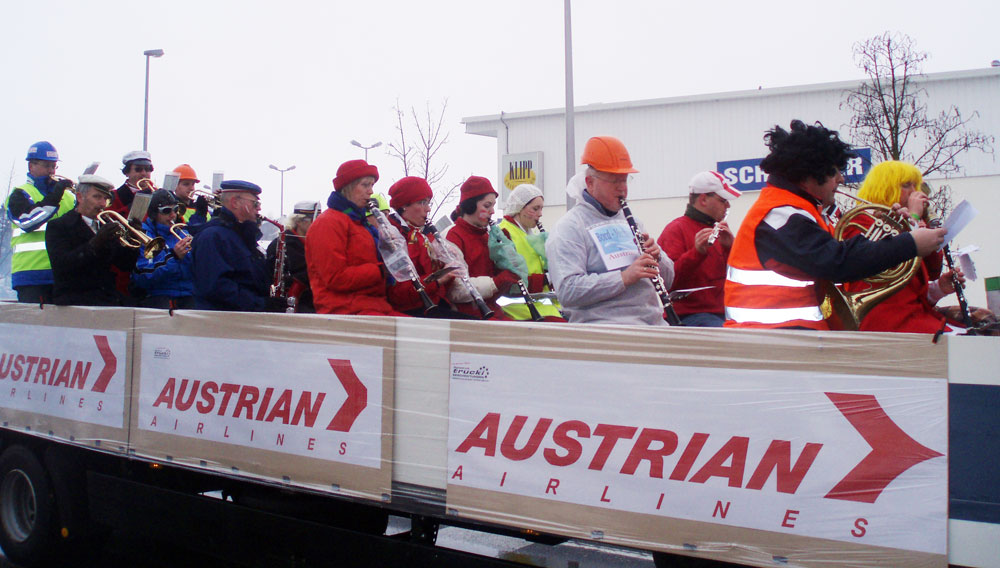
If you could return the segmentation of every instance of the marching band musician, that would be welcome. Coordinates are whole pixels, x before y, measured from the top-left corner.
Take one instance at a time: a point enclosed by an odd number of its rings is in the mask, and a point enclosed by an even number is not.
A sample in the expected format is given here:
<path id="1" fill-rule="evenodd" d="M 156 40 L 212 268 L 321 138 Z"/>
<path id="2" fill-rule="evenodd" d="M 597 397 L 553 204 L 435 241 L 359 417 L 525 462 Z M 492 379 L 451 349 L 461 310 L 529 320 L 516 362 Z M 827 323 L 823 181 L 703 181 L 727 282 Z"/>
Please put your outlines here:
<path id="1" fill-rule="evenodd" d="M 673 285 L 675 289 L 699 288 L 709 286 L 713 288 L 693 292 L 685 298 L 675 301 L 674 306 L 684 326 L 707 327 L 722 327 L 725 321 L 723 295 L 727 261 L 734 237 L 725 220 L 732 200 L 740 196 L 741 192 L 731 187 L 720 173 L 713 171 L 705 171 L 694 175 L 689 184 L 689 201 L 684 215 L 670 222 L 663 230 L 657 241 L 662 250 L 673 260 L 676 275 Z"/>
<path id="2" fill-rule="evenodd" d="M 196 184 L 201 182 L 193 168 L 188 164 L 181 164 L 172 171 L 178 175 L 178 183 L 174 193 L 179 205 L 177 216 L 178 222 L 187 223 L 187 231 L 191 234 L 196 233 L 200 226 L 207 222 L 211 217 L 208 211 L 209 206 L 208 201 L 203 195 L 196 199 L 192 198 L 196 188 Z"/>
<path id="3" fill-rule="evenodd" d="M 285 220 L 284 259 L 284 273 L 288 295 L 296 297 L 295 311 L 299 313 L 315 313 L 305 254 L 305 239 L 309 229 L 318 215 L 320 206 L 318 201 L 304 201 L 295 204 L 291 215 Z M 281 239 L 276 237 L 268 246 L 266 253 L 267 273 L 273 275 L 276 269 L 277 249 Z"/>
<path id="4" fill-rule="evenodd" d="M 111 221 L 99 226 L 97 215 L 107 208 L 112 196 L 113 184 L 100 176 L 83 174 L 79 179 L 75 209 L 50 222 L 45 237 L 54 279 L 54 303 L 60 305 L 111 306 L 126 305 L 125 297 L 115 287 L 116 274 L 111 267 L 130 272 L 135 265 L 138 249 L 125 246 L 119 239 L 120 227 Z"/>
<path id="5" fill-rule="evenodd" d="M 141 228 L 150 238 L 162 237 L 167 245 L 152 258 L 146 258 L 144 254 L 140 254 L 132 275 L 132 285 L 147 292 L 138 303 L 140 307 L 171 309 L 191 309 L 195 308 L 192 263 L 190 254 L 192 237 L 188 235 L 180 238 L 171 231 L 171 226 L 178 221 L 179 204 L 173 194 L 163 188 L 154 192 L 151 198 L 148 216 Z"/>
<path id="6" fill-rule="evenodd" d="M 124 155 L 122 159 L 123 164 L 122 173 L 126 176 L 126 180 L 115 192 L 114 200 L 108 208 L 124 216 L 128 216 L 135 193 L 151 193 L 148 189 L 140 188 L 139 184 L 142 179 L 150 179 L 154 168 L 151 159 L 150 153 L 145 151 L 131 151 Z"/>
<path id="7" fill-rule="evenodd" d="M 917 256 L 923 256 L 933 251 L 943 242 L 944 230 L 920 228 L 889 239 L 873 241 L 858 237 L 843 241 L 836 240 L 823 212 L 835 204 L 834 193 L 844 179 L 842 172 L 852 154 L 849 144 L 840 140 L 836 131 L 829 130 L 818 123 L 810 126 L 794 119 L 788 132 L 777 125 L 764 136 L 770 152 L 759 165 L 769 175 L 767 184 L 745 218 L 739 230 L 729 257 L 725 290 L 726 327 L 831 329 L 827 319 L 832 315 L 824 303 L 825 292 L 823 280 L 837 283 L 863 279 Z"/>
<path id="8" fill-rule="evenodd" d="M 504 217 L 500 224 L 500 228 L 513 243 L 518 253 L 525 259 L 529 274 L 526 284 L 529 293 L 551 292 L 547 279 L 547 258 L 545 254 L 544 245 L 548 233 L 538 231 L 531 233 L 532 229 L 539 229 L 544 203 L 542 191 L 536 186 L 529 184 L 521 184 L 514 188 L 508 197 L 504 209 Z M 534 302 L 535 307 L 544 321 L 566 322 L 560 313 L 558 302 Z M 514 320 L 527 320 L 532 318 L 529 307 L 522 303 L 512 303 L 503 307 L 504 312 Z"/>
<path id="9" fill-rule="evenodd" d="M 455 224 L 448 232 L 445 238 L 456 245 L 462 252 L 468 267 L 469 279 L 493 313 L 490 319 L 505 320 L 513 319 L 503 313 L 496 301 L 500 296 L 509 293 L 519 278 L 512 271 L 499 269 L 490 257 L 488 230 L 498 195 L 488 179 L 478 176 L 470 176 L 461 186 L 459 204 L 451 216 Z M 450 298 L 461 312 L 477 317 L 481 315 L 475 304 L 463 295 L 464 289 L 453 283 L 449 290 Z"/>
<path id="10" fill-rule="evenodd" d="M 7 215 L 13 223 L 11 246 L 13 252 L 11 264 L 12 286 L 17 293 L 19 302 L 40 304 L 53 301 L 53 276 L 48 254 L 45 247 L 47 223 L 73 210 L 75 202 L 72 191 L 66 192 L 73 186 L 70 180 L 53 178 L 59 159 L 58 152 L 52 144 L 46 141 L 39 141 L 28 148 L 26 159 L 28 163 L 27 182 L 12 190 L 6 202 Z"/>
<path id="11" fill-rule="evenodd" d="M 639 254 L 632 232 L 626 221 L 621 200 L 627 198 L 629 174 L 637 172 L 623 143 L 615 137 L 599 136 L 588 139 L 580 163 L 588 165 L 578 202 L 559 220 L 546 244 L 549 263 L 549 272 L 566 316 L 571 323 L 595 323 L 665 325 L 664 310 L 652 280 L 659 275 L 668 289 L 674 277 L 673 263 L 660 249 L 654 240 L 645 234 L 642 244 L 643 253 Z"/>
<path id="12" fill-rule="evenodd" d="M 195 235 L 190 253 L 193 271 L 195 304 L 198 309 L 233 311 L 285 311 L 285 299 L 269 297 L 270 278 L 266 270 L 264 256 L 258 248 L 257 242 L 261 235 L 257 220 L 262 189 L 254 183 L 240 180 L 226 180 L 221 183 L 221 204 L 212 219 Z"/>
<path id="13" fill-rule="evenodd" d="M 939 300 L 955 291 L 953 276 L 963 283 L 965 279 L 959 270 L 955 276 L 950 270 L 942 274 L 943 252 L 935 251 L 923 257 L 915 274 L 904 287 L 874 306 L 862 320 L 859 331 L 890 331 L 924 333 L 935 333 L 943 328 L 948 332 L 944 316 L 933 307 Z M 912 217 L 915 223 L 925 227 L 928 216 L 929 203 L 927 195 L 921 191 L 922 174 L 915 165 L 899 161 L 886 161 L 876 165 L 870 170 L 858 192 L 858 197 L 873 203 L 892 208 L 897 205 L 899 214 Z M 864 282 L 852 282 L 844 286 L 850 291 L 859 291 L 868 287 Z M 844 236 L 860 234 L 862 230 L 851 226 Z"/>
<path id="14" fill-rule="evenodd" d="M 306 259 L 315 307 L 318 313 L 332 314 L 383 315 L 404 316 L 390 305 L 387 296 L 387 276 L 377 252 L 378 230 L 366 222 L 366 206 L 373 192 L 374 183 L 378 180 L 378 169 L 364 160 L 350 160 L 340 165 L 333 181 L 334 189 L 327 201 L 328 208 L 314 222 L 306 237 Z"/>
<path id="15" fill-rule="evenodd" d="M 408 255 L 412 262 L 418 278 L 422 281 L 438 269 L 443 268 L 441 264 L 431 258 L 428 241 L 431 237 L 423 234 L 422 229 L 426 223 L 432 207 L 433 193 L 431 188 L 424 178 L 409 176 L 396 181 L 389 189 L 389 206 L 395 214 L 388 215 L 389 221 L 397 228 L 406 241 Z M 448 273 L 423 284 L 425 292 L 437 309 L 431 312 L 433 316 L 455 319 L 478 319 L 453 309 L 447 298 L 448 287 L 455 279 L 455 273 Z M 410 315 L 421 316 L 427 312 L 420 296 L 411 281 L 397 283 L 390 295 L 390 300 L 395 308 Z"/>

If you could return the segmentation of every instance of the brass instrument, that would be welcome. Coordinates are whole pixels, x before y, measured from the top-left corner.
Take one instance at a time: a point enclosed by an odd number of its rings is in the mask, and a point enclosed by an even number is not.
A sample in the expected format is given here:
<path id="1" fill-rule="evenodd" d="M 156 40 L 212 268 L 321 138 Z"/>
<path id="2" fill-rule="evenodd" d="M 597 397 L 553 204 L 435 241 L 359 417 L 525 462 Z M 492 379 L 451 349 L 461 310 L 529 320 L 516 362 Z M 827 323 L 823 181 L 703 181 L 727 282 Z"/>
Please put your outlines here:
<path id="1" fill-rule="evenodd" d="M 278 243 L 276 246 L 275 267 L 271 284 L 269 290 L 269 294 L 271 298 L 281 298 L 285 300 L 286 306 L 285 313 L 295 313 L 298 299 L 296 295 L 290 294 L 286 285 L 285 274 L 286 250 L 286 233 L 284 225 L 278 221 L 270 218 L 258 215 L 258 223 L 267 222 L 278 228 L 279 232 L 277 237 Z"/>
<path id="2" fill-rule="evenodd" d="M 855 292 L 848 292 L 836 287 L 831 283 L 827 283 L 828 299 L 833 303 L 831 307 L 844 329 L 853 331 L 858 329 L 863 318 L 876 305 L 906 286 L 919 268 L 920 258 L 915 257 L 895 266 L 862 280 L 869 287 Z M 862 203 L 841 216 L 834 229 L 834 237 L 839 241 L 845 240 L 845 233 L 852 228 L 858 231 L 867 239 L 873 241 L 890 238 L 911 230 L 911 225 L 908 219 L 888 207 L 870 202 L 847 193 L 837 191 Z"/>
<path id="3" fill-rule="evenodd" d="M 111 210 L 105 210 L 97 215 L 97 220 L 102 223 L 114 223 L 118 227 L 117 231 L 119 242 L 125 247 L 138 249 L 144 247 L 144 257 L 148 259 L 152 259 L 165 248 L 165 240 L 161 237 L 150 237 L 143 232 L 134 228 L 129 224 L 128 220 L 118 213 Z"/>
<path id="4" fill-rule="evenodd" d="M 217 207 L 221 206 L 219 195 L 211 191 L 202 190 L 198 189 L 194 189 L 191 194 L 193 200 L 200 196 L 205 197 L 210 207 Z"/>
<path id="5" fill-rule="evenodd" d="M 147 178 L 142 178 L 137 183 L 137 187 L 141 190 L 145 190 L 151 192 L 151 193 L 156 191 L 159 189 L 152 180 Z"/>
<path id="6" fill-rule="evenodd" d="M 179 240 L 184 240 L 182 239 L 192 236 L 184 229 L 187 227 L 187 223 L 176 223 L 171 225 L 169 229 L 170 233 Z"/>

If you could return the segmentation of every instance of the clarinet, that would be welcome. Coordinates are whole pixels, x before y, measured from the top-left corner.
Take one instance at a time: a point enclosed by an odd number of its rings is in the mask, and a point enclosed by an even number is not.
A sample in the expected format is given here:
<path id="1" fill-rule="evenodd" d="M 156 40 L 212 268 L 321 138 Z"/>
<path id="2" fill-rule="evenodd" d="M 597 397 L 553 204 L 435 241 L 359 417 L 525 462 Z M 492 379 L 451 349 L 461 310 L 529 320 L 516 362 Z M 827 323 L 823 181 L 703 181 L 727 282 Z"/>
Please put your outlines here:
<path id="1" fill-rule="evenodd" d="M 410 280 L 421 299 L 424 305 L 424 314 L 430 312 L 436 305 L 427 293 L 418 274 L 411 258 L 409 258 L 408 251 L 401 251 L 406 259 L 408 271 L 411 276 Z M 371 199 L 368 204 L 368 209 L 375 218 L 381 233 L 386 233 L 387 236 L 396 229 L 391 224 L 385 214 L 381 211 L 377 200 Z M 390 243 L 394 242 L 389 238 Z"/>
<path id="2" fill-rule="evenodd" d="M 489 307 L 479 292 L 471 282 L 468 275 L 468 269 L 464 268 L 456 271 L 460 280 L 473 299 L 479 310 L 482 315 L 482 319 L 488 319 L 495 313 Z M 436 242 L 438 233 L 437 229 L 432 223 L 427 222 L 423 228 L 422 233 L 429 237 L 435 237 L 430 243 L 440 248 L 440 260 L 448 264 L 443 258 L 449 256 L 447 252 L 447 248 L 441 243 Z"/>
<path id="3" fill-rule="evenodd" d="M 543 321 L 543 318 L 538 311 L 534 301 L 531 297 L 528 289 L 525 283 L 522 279 L 518 279 L 516 283 L 521 294 L 529 310 L 532 320 L 536 322 Z M 498 225 L 499 221 L 495 222 L 491 222 L 490 225 Z"/>
<path id="4" fill-rule="evenodd" d="M 946 243 L 943 248 L 944 257 L 949 270 L 952 272 L 951 277 L 962 316 L 962 322 L 966 329 L 971 329 L 973 326 L 970 309 L 964 293 L 964 285 L 959 281 L 955 266 L 954 260 L 950 250 L 950 246 Z M 932 228 L 938 228 L 941 224 L 940 218 L 935 217 L 927 224 Z"/>
<path id="5" fill-rule="evenodd" d="M 657 274 L 651 279 L 656 292 L 664 311 L 664 315 L 669 325 L 674 326 L 678 326 L 682 325 L 679 317 L 674 309 L 662 278 L 657 270 Z M 619 198 L 619 204 L 633 235 L 634 241 L 638 248 L 639 254 L 644 254 L 641 235 L 639 228 L 624 198 Z"/>

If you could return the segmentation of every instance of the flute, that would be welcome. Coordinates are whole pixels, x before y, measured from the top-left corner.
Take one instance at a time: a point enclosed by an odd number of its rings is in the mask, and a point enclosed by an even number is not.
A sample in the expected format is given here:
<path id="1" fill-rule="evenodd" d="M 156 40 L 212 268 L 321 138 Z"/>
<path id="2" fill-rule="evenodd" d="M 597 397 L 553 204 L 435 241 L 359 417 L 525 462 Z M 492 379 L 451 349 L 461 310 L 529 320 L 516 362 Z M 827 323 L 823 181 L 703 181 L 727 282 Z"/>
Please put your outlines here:
<path id="1" fill-rule="evenodd" d="M 674 309 L 665 285 L 657 269 L 656 275 L 651 279 L 659 300 L 664 311 L 664 316 L 670 326 L 678 326 L 682 325 L 679 317 Z M 637 224 L 624 198 L 619 198 L 619 204 L 631 231 L 633 235 L 634 241 L 638 248 L 640 255 L 646 253 L 643 249 L 641 233 Z"/>
<path id="2" fill-rule="evenodd" d="M 723 218 L 721 221 L 715 223 L 713 230 L 707 242 L 707 246 L 709 247 L 713 246 L 717 239 L 720 233 L 722 228 L 722 224 L 726 222 L 729 213 L 728 208 Z"/>

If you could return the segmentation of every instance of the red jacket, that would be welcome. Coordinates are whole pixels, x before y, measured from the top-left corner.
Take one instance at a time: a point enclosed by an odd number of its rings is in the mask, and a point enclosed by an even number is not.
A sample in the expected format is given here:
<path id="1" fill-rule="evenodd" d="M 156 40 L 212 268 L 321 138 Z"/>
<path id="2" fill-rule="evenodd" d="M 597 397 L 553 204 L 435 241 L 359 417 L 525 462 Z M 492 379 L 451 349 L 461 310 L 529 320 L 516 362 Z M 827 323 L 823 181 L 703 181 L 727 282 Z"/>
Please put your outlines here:
<path id="1" fill-rule="evenodd" d="M 703 254 L 695 248 L 695 234 L 706 228 L 712 228 L 714 224 L 704 224 L 686 214 L 672 221 L 665 227 L 657 241 L 662 250 L 673 260 L 675 277 L 671 289 L 684 289 L 715 285 L 713 289 L 696 292 L 681 300 L 673 302 L 676 311 L 680 317 L 696 313 L 710 313 L 724 315 L 724 288 L 729 251 L 718 241 Z"/>
<path id="2" fill-rule="evenodd" d="M 511 286 L 515 285 L 519 278 L 513 273 L 506 270 L 498 270 L 489 256 L 488 235 L 487 229 L 474 226 L 460 217 L 447 233 L 446 238 L 457 245 L 462 251 L 468 267 L 470 277 L 487 276 L 492 277 L 498 291 L 494 296 L 484 299 L 494 313 L 494 319 L 507 319 L 503 314 L 502 310 L 496 303 L 496 299 L 504 293 L 508 292 Z M 456 305 L 460 311 L 477 316 L 481 315 L 473 303 Z"/>
<path id="3" fill-rule="evenodd" d="M 935 333 L 941 329 L 945 321 L 944 315 L 939 314 L 927 298 L 929 279 L 940 277 L 943 253 L 937 252 L 922 259 L 915 274 L 905 286 L 873 307 L 863 318 L 859 327 L 860 331 L 902 332 L 921 333 Z M 844 284 L 846 291 L 855 293 L 869 289 L 869 285 L 863 282 L 852 282 Z M 845 231 L 845 239 L 862 232 L 859 228 L 852 226 Z M 866 227 L 870 226 L 870 219 L 856 217 L 855 221 Z"/>
<path id="4" fill-rule="evenodd" d="M 327 208 L 310 227 L 306 239 L 306 257 L 309 277 L 317 313 L 334 314 L 399 315 L 392 307 L 387 299 L 386 282 L 374 239 L 365 227 L 342 212 Z"/>
<path id="5" fill-rule="evenodd" d="M 431 259 L 426 242 L 427 237 L 418 229 L 412 228 L 406 222 L 400 223 L 395 216 L 391 215 L 387 217 L 400 232 L 407 241 L 408 253 L 421 280 L 436 270 L 441 268 L 440 264 Z M 390 291 L 389 298 L 393 307 L 401 311 L 407 311 L 424 308 L 424 304 L 412 281 L 405 281 L 395 284 Z M 445 292 L 435 280 L 424 284 L 425 291 L 435 304 L 439 304 L 445 296 Z"/>

